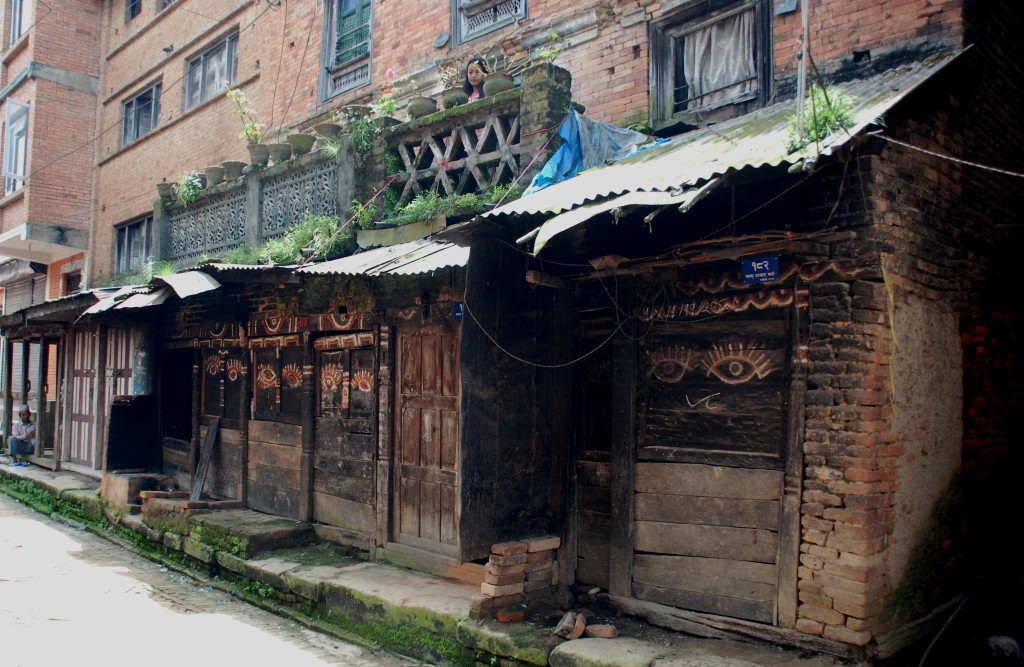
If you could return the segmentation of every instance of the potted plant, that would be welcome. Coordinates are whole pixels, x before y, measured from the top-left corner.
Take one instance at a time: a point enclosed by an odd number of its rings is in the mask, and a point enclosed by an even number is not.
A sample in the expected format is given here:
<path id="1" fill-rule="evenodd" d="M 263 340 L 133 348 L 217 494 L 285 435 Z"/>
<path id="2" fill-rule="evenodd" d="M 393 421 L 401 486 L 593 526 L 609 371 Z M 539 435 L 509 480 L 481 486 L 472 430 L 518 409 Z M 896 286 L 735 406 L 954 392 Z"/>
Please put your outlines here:
<path id="1" fill-rule="evenodd" d="M 441 93 L 442 104 L 446 110 L 467 103 L 468 97 L 463 86 L 463 79 L 462 69 L 458 63 L 453 61 L 448 61 L 438 65 L 438 77 L 443 89 Z"/>
<path id="2" fill-rule="evenodd" d="M 314 135 L 299 132 L 287 135 L 287 141 L 295 156 L 300 156 L 309 153 L 316 139 Z"/>
<path id="3" fill-rule="evenodd" d="M 238 89 L 227 89 L 226 96 L 232 101 L 232 113 L 242 121 L 242 130 L 239 136 L 247 141 L 247 146 L 252 164 L 259 166 L 265 166 L 269 160 L 269 149 L 264 145 L 260 143 L 263 137 L 264 126 L 257 122 L 255 113 L 247 97 Z"/>
<path id="4" fill-rule="evenodd" d="M 221 164 L 224 170 L 224 179 L 230 181 L 238 178 L 242 175 L 242 171 L 246 163 L 239 161 L 226 161 Z"/>
<path id="5" fill-rule="evenodd" d="M 158 197 L 165 199 L 170 199 L 173 195 L 173 184 L 165 182 L 157 182 Z"/>
<path id="6" fill-rule="evenodd" d="M 423 96 L 417 95 L 410 98 L 406 108 L 407 113 L 410 119 L 415 119 L 433 113 L 437 111 L 437 103 L 435 99 Z"/>
<path id="7" fill-rule="evenodd" d="M 224 170 L 223 166 L 217 165 L 212 165 L 204 168 L 204 172 L 206 177 L 207 185 L 211 187 L 215 186 L 222 182 L 224 178 Z"/>
<path id="8" fill-rule="evenodd" d="M 171 187 L 175 195 L 185 208 L 195 202 L 203 188 L 203 180 L 202 175 L 194 171 L 182 175 Z"/>

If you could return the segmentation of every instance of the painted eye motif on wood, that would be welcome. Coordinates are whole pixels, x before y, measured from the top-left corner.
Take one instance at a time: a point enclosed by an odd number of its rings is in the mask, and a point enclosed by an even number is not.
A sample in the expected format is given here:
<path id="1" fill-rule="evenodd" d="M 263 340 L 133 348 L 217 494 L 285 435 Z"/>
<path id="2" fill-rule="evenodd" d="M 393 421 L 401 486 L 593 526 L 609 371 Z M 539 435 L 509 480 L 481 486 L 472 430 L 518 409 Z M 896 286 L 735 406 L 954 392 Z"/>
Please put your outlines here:
<path id="1" fill-rule="evenodd" d="M 281 371 L 281 376 L 287 387 L 291 388 L 300 387 L 302 380 L 302 371 L 298 364 L 286 364 Z"/>
<path id="2" fill-rule="evenodd" d="M 343 370 L 338 364 L 326 364 L 321 370 L 321 382 L 322 388 L 326 391 L 333 391 L 340 387 L 343 379 Z"/>
<path id="3" fill-rule="evenodd" d="M 206 373 L 211 376 L 216 376 L 220 372 L 221 362 L 219 358 L 215 356 L 210 356 L 205 359 L 204 365 Z"/>
<path id="4" fill-rule="evenodd" d="M 240 376 L 246 374 L 246 370 L 241 359 L 228 359 L 226 362 L 228 380 L 234 382 L 238 380 Z"/>
<path id="5" fill-rule="evenodd" d="M 373 380 L 370 371 L 366 370 L 360 370 L 352 375 L 352 385 L 357 391 L 370 392 L 373 386 Z"/>
<path id="6" fill-rule="evenodd" d="M 691 367 L 691 361 L 692 351 L 682 346 L 676 345 L 669 345 L 649 351 L 649 356 L 651 363 L 651 375 L 661 382 L 668 384 L 674 384 L 679 382 Z"/>
<path id="7" fill-rule="evenodd" d="M 772 360 L 762 347 L 755 347 L 754 343 L 733 342 L 720 345 L 713 345 L 702 362 L 707 371 L 708 376 L 713 376 L 728 384 L 741 384 L 749 381 L 754 378 L 762 379 L 774 371 Z"/>
<path id="8" fill-rule="evenodd" d="M 258 366 L 257 373 L 257 384 L 262 389 L 268 389 L 276 387 L 278 383 L 275 370 L 268 364 L 262 364 Z"/>

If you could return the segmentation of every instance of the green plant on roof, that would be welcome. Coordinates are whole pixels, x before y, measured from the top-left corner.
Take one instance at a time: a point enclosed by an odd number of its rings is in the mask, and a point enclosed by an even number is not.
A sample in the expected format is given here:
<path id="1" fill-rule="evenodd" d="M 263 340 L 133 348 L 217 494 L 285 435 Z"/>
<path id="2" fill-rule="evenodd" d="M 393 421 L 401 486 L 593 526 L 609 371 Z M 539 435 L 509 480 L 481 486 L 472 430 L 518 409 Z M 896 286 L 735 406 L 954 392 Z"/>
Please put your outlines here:
<path id="1" fill-rule="evenodd" d="M 789 126 L 790 135 L 787 150 L 791 153 L 801 150 L 812 143 L 820 143 L 833 134 L 847 131 L 855 122 L 852 110 L 853 102 L 841 89 L 831 86 L 815 85 L 811 87 L 809 98 L 805 101 L 804 116 L 804 137 L 799 137 L 796 117 L 791 118 Z"/>
<path id="2" fill-rule="evenodd" d="M 196 201 L 202 189 L 202 182 L 198 173 L 194 171 L 182 175 L 171 187 L 175 195 L 185 208 Z"/>

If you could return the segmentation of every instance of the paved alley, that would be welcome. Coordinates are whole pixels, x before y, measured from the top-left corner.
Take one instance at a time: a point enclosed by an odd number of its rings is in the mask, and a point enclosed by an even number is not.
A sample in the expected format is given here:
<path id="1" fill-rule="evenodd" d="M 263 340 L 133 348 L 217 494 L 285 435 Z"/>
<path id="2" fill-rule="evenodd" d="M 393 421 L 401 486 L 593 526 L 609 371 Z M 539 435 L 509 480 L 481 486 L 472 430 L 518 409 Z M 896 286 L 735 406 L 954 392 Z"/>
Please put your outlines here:
<path id="1" fill-rule="evenodd" d="M 94 535 L 49 520 L 0 493 L 0 616 L 3 620 L 0 667 L 50 667 L 58 664 L 156 667 L 186 665 L 193 667 L 238 665 L 390 667 L 417 664 L 393 655 L 371 653 L 254 607 L 191 578 L 140 557 Z"/>

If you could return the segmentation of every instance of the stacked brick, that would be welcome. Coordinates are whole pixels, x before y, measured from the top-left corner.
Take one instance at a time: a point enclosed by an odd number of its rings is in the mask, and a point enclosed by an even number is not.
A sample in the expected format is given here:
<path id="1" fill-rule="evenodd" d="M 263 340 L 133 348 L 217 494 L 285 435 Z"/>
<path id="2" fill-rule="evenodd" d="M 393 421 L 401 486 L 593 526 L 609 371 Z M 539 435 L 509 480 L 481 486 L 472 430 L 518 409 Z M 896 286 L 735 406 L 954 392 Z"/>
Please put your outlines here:
<path id="1" fill-rule="evenodd" d="M 549 594 L 551 587 L 557 584 L 557 550 L 560 545 L 560 538 L 553 536 L 543 536 L 524 540 L 493 544 L 480 591 L 487 597 L 480 605 L 482 609 L 493 609 L 529 601 Z"/>

